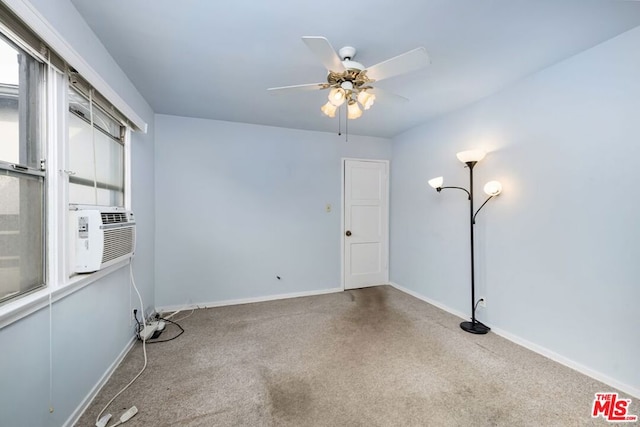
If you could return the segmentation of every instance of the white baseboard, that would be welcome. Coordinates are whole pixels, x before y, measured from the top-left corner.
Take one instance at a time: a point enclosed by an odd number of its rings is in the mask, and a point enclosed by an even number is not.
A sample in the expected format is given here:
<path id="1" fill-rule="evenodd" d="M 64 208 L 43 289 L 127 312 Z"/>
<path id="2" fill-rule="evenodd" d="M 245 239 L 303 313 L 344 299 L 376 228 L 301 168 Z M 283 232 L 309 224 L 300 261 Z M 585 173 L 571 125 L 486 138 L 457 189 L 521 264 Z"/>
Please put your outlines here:
<path id="1" fill-rule="evenodd" d="M 201 308 L 209 308 L 233 305 L 247 304 L 252 303 L 269 301 L 317 295 L 327 294 L 331 293 L 342 292 L 343 288 L 330 288 L 328 289 L 283 294 L 271 295 L 267 296 L 238 299 L 217 301 L 209 302 L 193 303 L 178 305 L 158 306 L 155 310 L 159 313 L 163 313 L 196 309 Z"/>
<path id="2" fill-rule="evenodd" d="M 499 328 L 491 327 L 494 333 L 508 340 L 513 342 L 563 365 L 623 392 L 637 398 L 640 398 L 640 389 L 631 386 L 623 383 L 602 373 L 583 365 L 546 348 L 531 342 L 511 333 Z M 606 392 L 610 390 L 601 390 Z"/>
<path id="3" fill-rule="evenodd" d="M 428 303 L 447 312 L 456 316 L 464 320 L 469 320 L 470 318 L 467 314 L 460 312 L 449 307 L 437 301 L 431 299 L 427 297 L 412 290 L 406 288 L 394 282 L 388 283 L 393 287 L 403 292 L 415 297 Z"/>
<path id="4" fill-rule="evenodd" d="M 89 406 L 95 397 L 109 379 L 131 349 L 136 341 L 136 337 L 134 335 L 129 342 L 125 346 L 118 356 L 90 391 L 80 404 L 73 412 L 63 425 L 63 427 L 74 426 Z"/>
<path id="5" fill-rule="evenodd" d="M 572 360 L 544 347 L 529 341 L 509 332 L 487 324 L 495 334 L 565 366 L 621 391 L 633 397 L 640 398 L 640 389 L 621 382 L 604 374 Z M 399 290 L 413 296 L 447 312 L 463 319 L 468 320 L 468 316 L 441 303 L 430 299 L 416 292 L 403 287 L 391 281 L 390 285 Z M 601 390 L 604 392 L 609 390 Z"/>

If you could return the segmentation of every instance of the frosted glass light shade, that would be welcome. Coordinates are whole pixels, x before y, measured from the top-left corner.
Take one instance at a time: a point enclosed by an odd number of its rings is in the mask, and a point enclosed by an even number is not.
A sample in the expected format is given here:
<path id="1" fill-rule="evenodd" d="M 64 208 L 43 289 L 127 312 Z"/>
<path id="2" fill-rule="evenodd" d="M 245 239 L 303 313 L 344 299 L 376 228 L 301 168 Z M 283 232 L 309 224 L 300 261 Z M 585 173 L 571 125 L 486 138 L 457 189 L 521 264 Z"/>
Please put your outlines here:
<path id="1" fill-rule="evenodd" d="M 487 153 L 481 150 L 466 150 L 468 151 L 463 151 L 456 154 L 457 158 L 463 163 L 474 162 L 478 162 L 484 158 Z"/>
<path id="2" fill-rule="evenodd" d="M 484 187 L 484 191 L 487 195 L 492 196 L 496 196 L 500 194 L 502 190 L 502 186 L 500 182 L 498 181 L 491 181 L 486 183 Z"/>
<path id="3" fill-rule="evenodd" d="M 350 101 L 348 105 L 348 113 L 347 115 L 348 119 L 356 119 L 362 116 L 362 111 L 358 106 L 357 102 L 353 101 Z"/>
<path id="4" fill-rule="evenodd" d="M 343 81 L 340 85 L 341 88 L 346 91 L 351 91 L 353 88 L 353 83 L 350 81 Z"/>
<path id="5" fill-rule="evenodd" d="M 362 105 L 365 110 L 368 110 L 374 104 L 375 98 L 376 98 L 374 94 L 364 91 L 362 91 L 358 94 L 357 98 L 358 102 Z"/>
<path id="6" fill-rule="evenodd" d="M 337 107 L 341 106 L 345 101 L 346 95 L 345 97 L 345 92 L 343 89 L 339 88 L 332 88 L 329 93 L 328 98 L 330 103 Z"/>
<path id="7" fill-rule="evenodd" d="M 337 107 L 330 102 L 328 102 L 321 107 L 321 111 L 326 115 L 331 118 L 335 117 L 336 111 L 338 107 Z"/>
<path id="8" fill-rule="evenodd" d="M 435 189 L 440 188 L 442 187 L 443 183 L 443 177 L 441 176 L 428 180 L 428 184 Z"/>

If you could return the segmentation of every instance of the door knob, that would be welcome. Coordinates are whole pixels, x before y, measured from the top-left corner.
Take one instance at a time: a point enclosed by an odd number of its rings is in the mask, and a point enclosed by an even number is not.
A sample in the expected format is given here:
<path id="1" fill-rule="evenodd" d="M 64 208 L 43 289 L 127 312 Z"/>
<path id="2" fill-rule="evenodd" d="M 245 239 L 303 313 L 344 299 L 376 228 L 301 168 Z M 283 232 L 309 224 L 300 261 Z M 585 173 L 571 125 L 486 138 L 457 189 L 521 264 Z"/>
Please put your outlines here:
<path id="1" fill-rule="evenodd" d="M 350 230 L 347 230 L 345 234 L 347 235 L 345 236 L 351 236 L 352 234 Z"/>

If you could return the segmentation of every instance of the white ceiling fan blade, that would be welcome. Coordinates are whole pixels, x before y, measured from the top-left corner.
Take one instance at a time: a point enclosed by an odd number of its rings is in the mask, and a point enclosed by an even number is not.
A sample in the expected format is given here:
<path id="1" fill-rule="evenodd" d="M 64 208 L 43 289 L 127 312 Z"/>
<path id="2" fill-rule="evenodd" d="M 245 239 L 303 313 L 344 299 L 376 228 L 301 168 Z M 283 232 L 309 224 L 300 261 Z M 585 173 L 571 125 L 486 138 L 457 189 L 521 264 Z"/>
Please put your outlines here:
<path id="1" fill-rule="evenodd" d="M 410 72 L 427 66 L 430 62 L 429 57 L 424 47 L 420 47 L 384 61 L 367 68 L 367 76 L 371 79 L 378 81 L 398 75 Z"/>
<path id="2" fill-rule="evenodd" d="M 327 88 L 329 84 L 323 83 L 315 83 L 311 84 L 307 84 L 279 87 L 269 88 L 266 90 L 274 94 L 278 94 L 287 93 L 295 91 L 295 92 L 308 91 L 321 90 Z"/>
<path id="3" fill-rule="evenodd" d="M 328 71 L 340 72 L 345 70 L 342 61 L 330 43 L 325 37 L 317 36 L 305 36 L 301 38 L 305 43 L 321 62 Z"/>
<path id="4" fill-rule="evenodd" d="M 368 89 L 367 92 L 370 92 L 376 96 L 376 100 L 385 103 L 400 103 L 400 102 L 404 103 L 409 101 L 409 99 L 400 95 L 378 88 Z"/>

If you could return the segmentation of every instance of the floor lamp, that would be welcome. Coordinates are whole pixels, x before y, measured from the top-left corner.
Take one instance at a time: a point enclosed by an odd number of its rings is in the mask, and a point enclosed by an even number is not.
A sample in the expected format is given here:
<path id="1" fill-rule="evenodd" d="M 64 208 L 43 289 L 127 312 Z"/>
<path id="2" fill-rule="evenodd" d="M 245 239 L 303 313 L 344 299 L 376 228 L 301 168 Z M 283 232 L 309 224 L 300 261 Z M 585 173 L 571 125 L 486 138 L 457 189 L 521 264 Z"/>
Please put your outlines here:
<path id="1" fill-rule="evenodd" d="M 448 186 L 443 186 L 443 178 L 442 176 L 428 180 L 429 184 L 439 192 L 443 189 L 458 189 L 467 193 L 470 206 L 469 216 L 470 234 L 471 276 L 471 303 L 472 311 L 471 322 L 466 321 L 461 323 L 460 327 L 467 332 L 475 334 L 485 334 L 491 329 L 477 320 L 475 316 L 476 307 L 480 301 L 475 301 L 475 278 L 474 255 L 474 228 L 476 216 L 489 200 L 501 193 L 502 187 L 498 181 L 490 181 L 484 187 L 485 193 L 489 196 L 475 213 L 474 210 L 473 173 L 474 166 L 485 157 L 486 153 L 480 150 L 470 150 L 457 153 L 457 158 L 469 168 L 469 190 L 462 187 Z"/>

